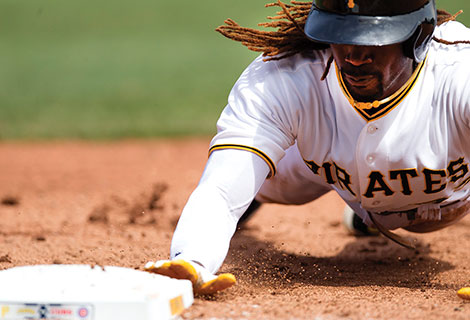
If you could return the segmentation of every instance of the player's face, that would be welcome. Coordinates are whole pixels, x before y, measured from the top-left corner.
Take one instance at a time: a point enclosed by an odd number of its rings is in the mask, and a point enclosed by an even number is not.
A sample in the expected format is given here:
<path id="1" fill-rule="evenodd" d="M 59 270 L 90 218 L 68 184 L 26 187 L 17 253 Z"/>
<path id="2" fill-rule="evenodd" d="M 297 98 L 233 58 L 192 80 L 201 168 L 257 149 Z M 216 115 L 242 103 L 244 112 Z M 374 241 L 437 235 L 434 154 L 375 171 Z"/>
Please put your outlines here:
<path id="1" fill-rule="evenodd" d="M 369 46 L 337 45 L 331 45 L 334 58 L 341 72 L 344 81 L 350 93 L 357 101 L 370 102 L 374 100 L 379 100 L 389 96 L 399 89 L 411 77 L 413 70 L 413 60 L 405 56 L 401 44 L 396 44 L 384 46 Z"/>

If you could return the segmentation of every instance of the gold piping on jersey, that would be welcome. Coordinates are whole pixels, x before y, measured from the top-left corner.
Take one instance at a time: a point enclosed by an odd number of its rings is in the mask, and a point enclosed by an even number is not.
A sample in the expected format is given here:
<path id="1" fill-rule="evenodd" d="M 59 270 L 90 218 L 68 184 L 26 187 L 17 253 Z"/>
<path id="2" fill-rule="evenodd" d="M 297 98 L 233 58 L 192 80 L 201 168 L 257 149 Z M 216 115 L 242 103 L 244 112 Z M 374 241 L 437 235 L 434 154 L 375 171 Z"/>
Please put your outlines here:
<path id="1" fill-rule="evenodd" d="M 216 145 L 212 146 L 209 150 L 209 157 L 212 152 L 216 150 L 231 149 L 243 150 L 251 152 L 261 157 L 268 165 L 270 169 L 270 173 L 267 178 L 273 177 L 276 173 L 276 169 L 274 163 L 266 154 L 259 150 L 255 148 L 247 146 L 234 144 L 219 144 L 221 145 Z"/>
<path id="2" fill-rule="evenodd" d="M 358 102 L 352 97 L 347 88 L 338 67 L 335 63 L 337 77 L 341 88 L 347 99 L 357 112 L 368 122 L 379 119 L 388 113 L 404 99 L 414 86 L 424 65 L 425 59 L 417 67 L 410 78 L 400 89 L 390 96 L 379 101 L 376 100 L 372 102 Z"/>

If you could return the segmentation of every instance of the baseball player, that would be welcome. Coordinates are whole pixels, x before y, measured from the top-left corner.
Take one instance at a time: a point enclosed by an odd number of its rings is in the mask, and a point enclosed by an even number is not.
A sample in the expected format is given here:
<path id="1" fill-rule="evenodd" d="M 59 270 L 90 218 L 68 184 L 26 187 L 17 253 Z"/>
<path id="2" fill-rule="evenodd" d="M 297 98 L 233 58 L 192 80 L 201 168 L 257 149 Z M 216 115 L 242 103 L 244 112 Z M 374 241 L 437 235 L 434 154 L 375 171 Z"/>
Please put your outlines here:
<path id="1" fill-rule="evenodd" d="M 352 210 L 356 228 L 373 227 L 396 242 L 408 247 L 414 246 L 389 230 L 401 228 L 416 232 L 427 232 L 440 229 L 461 219 L 470 209 L 470 53 L 470 31 L 447 12 L 435 9 L 435 0 L 315 0 L 311 3 L 298 2 L 270 4 L 282 7 L 282 12 L 270 22 L 261 25 L 278 28 L 273 32 L 242 28 L 231 19 L 217 29 L 224 35 L 263 53 L 248 66 L 230 92 L 228 103 L 217 123 L 218 132 L 211 142 L 210 155 L 201 179 L 183 210 L 172 240 L 170 260 L 150 262 L 145 266 L 148 271 L 191 280 L 196 293 L 210 294 L 231 286 L 237 281 L 232 274 L 215 275 L 225 258 L 239 219 L 261 203 L 303 204 L 314 200 L 332 190 L 338 193 Z"/>

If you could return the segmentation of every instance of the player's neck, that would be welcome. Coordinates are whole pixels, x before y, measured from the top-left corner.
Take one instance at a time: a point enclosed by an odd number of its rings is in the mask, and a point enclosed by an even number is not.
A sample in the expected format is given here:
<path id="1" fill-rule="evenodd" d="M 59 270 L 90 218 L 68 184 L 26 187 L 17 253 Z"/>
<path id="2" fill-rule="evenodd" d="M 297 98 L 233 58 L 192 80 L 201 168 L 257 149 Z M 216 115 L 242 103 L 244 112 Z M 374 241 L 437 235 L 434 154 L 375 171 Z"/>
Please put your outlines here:
<path id="1" fill-rule="evenodd" d="M 412 79 L 416 68 L 414 62 L 407 68 L 401 69 L 399 73 L 395 74 L 389 81 L 383 84 L 382 95 L 378 96 L 376 100 L 382 100 L 386 99 L 403 90 Z"/>
<path id="2" fill-rule="evenodd" d="M 375 99 L 367 100 L 359 99 L 350 92 L 337 66 L 336 65 L 337 76 L 344 93 L 346 97 L 352 106 L 360 108 L 378 108 L 384 104 L 389 104 L 396 100 L 401 100 L 411 89 L 415 83 L 424 65 L 424 61 L 418 64 L 414 64 L 410 74 L 402 77 L 404 80 L 396 82 L 396 86 L 399 86 L 398 89 L 393 89 L 394 91 L 390 90 L 390 94 L 384 95 L 379 99 Z"/>

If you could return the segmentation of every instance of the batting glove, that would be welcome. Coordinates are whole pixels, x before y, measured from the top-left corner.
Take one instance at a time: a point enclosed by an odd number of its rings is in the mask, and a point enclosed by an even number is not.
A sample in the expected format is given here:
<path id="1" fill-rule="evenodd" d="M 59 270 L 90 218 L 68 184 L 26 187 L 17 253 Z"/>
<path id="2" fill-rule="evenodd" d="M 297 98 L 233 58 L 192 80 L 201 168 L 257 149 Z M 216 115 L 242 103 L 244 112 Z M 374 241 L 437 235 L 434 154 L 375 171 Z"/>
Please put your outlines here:
<path id="1" fill-rule="evenodd" d="M 236 282 L 235 276 L 229 273 L 219 274 L 221 275 L 215 275 L 211 273 L 199 264 L 179 259 L 180 260 L 162 260 L 154 262 L 149 262 L 145 265 L 144 270 L 150 272 L 166 276 L 177 279 L 183 279 L 190 280 L 193 285 L 193 290 L 195 294 L 208 295 L 221 291 L 235 284 Z"/>

